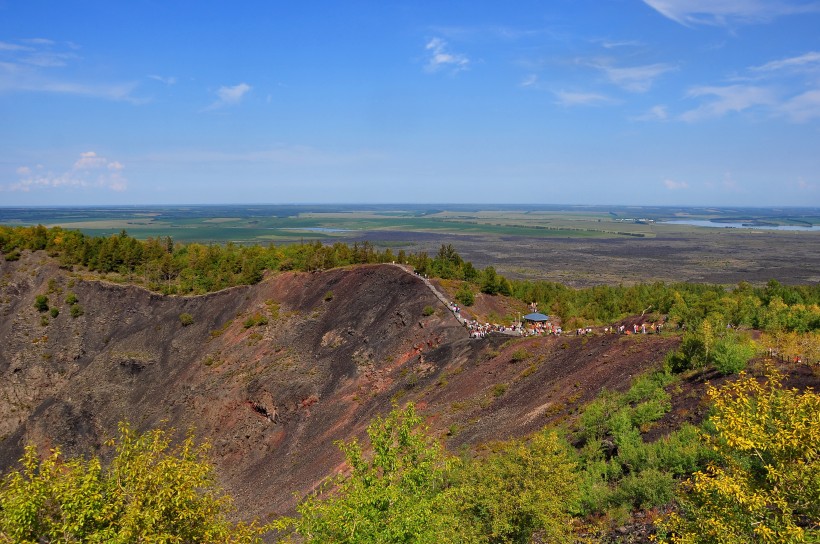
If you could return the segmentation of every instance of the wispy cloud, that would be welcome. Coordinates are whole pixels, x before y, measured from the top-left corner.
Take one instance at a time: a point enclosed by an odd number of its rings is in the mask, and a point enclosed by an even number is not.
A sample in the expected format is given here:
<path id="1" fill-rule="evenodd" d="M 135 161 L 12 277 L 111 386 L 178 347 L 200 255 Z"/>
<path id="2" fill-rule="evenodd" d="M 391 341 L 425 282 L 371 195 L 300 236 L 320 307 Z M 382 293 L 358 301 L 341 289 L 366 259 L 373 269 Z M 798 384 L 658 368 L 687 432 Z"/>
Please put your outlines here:
<path id="1" fill-rule="evenodd" d="M 518 85 L 526 89 L 548 90 L 548 86 L 542 82 L 540 77 L 538 77 L 538 74 L 527 74 L 521 81 Z"/>
<path id="2" fill-rule="evenodd" d="M 0 188 L 14 192 L 28 192 L 35 190 L 60 189 L 64 188 L 75 189 L 103 189 L 115 191 L 124 191 L 127 187 L 127 181 L 123 175 L 124 166 L 119 162 L 105 158 L 92 151 L 80 153 L 80 156 L 68 170 L 56 174 L 40 165 L 34 167 L 22 166 L 15 170 L 20 179 L 16 182 Z"/>
<path id="3" fill-rule="evenodd" d="M 820 89 L 816 89 L 802 93 L 788 100 L 779 107 L 778 111 L 794 122 L 801 123 L 807 122 L 816 119 L 820 119 Z"/>
<path id="4" fill-rule="evenodd" d="M 639 121 L 666 121 L 669 117 L 668 108 L 664 105 L 655 105 L 643 114 L 633 118 L 634 120 Z"/>
<path id="5" fill-rule="evenodd" d="M 252 90 L 251 86 L 243 82 L 233 86 L 221 86 L 216 92 L 218 99 L 207 107 L 204 109 L 207 111 L 218 109 L 228 106 L 232 106 L 241 103 L 246 94 Z"/>
<path id="6" fill-rule="evenodd" d="M 731 172 L 725 172 L 723 181 L 722 185 L 725 191 L 735 193 L 741 193 L 745 192 L 738 182 L 734 178 Z"/>
<path id="7" fill-rule="evenodd" d="M 670 179 L 663 180 L 663 184 L 667 190 L 674 191 L 685 190 L 689 188 L 688 182 L 682 181 L 677 181 Z"/>
<path id="8" fill-rule="evenodd" d="M 764 112 L 774 117 L 781 117 L 793 122 L 802 123 L 820 118 L 820 52 L 809 51 L 803 54 L 769 61 L 759 65 L 751 66 L 729 78 L 733 85 L 695 87 L 687 93 L 688 98 L 702 99 L 706 102 L 701 106 L 683 114 L 680 118 L 686 121 L 695 121 L 720 116 L 731 111 L 739 112 L 749 109 Z"/>
<path id="9" fill-rule="evenodd" d="M 664 16 L 685 26 L 704 25 L 726 26 L 734 24 L 746 24 L 767 22 L 781 16 L 815 12 L 820 12 L 820 3 L 813 0 L 793 0 L 789 1 L 769 0 L 643 0 L 646 4 Z"/>
<path id="10" fill-rule="evenodd" d="M 444 40 L 440 38 L 433 38 L 427 42 L 425 49 L 429 55 L 425 70 L 429 72 L 437 72 L 443 70 L 447 70 L 454 73 L 468 69 L 470 64 L 469 58 L 462 54 L 456 53 L 451 51 L 448 43 Z"/>
<path id="11" fill-rule="evenodd" d="M 586 92 L 554 91 L 558 104 L 566 107 L 577 106 L 592 106 L 609 104 L 614 102 L 611 98 L 598 93 Z"/>
<path id="12" fill-rule="evenodd" d="M 34 48 L 17 44 L 5 42 L 0 41 L 0 51 L 30 51 Z"/>
<path id="13" fill-rule="evenodd" d="M 177 82 L 177 78 L 173 76 L 169 76 L 165 77 L 158 75 L 148 75 L 147 77 L 154 80 L 162 83 L 169 86 L 175 85 Z"/>
<path id="14" fill-rule="evenodd" d="M 431 34 L 460 42 L 481 42 L 502 40 L 507 42 L 533 38 L 556 37 L 555 31 L 545 27 L 516 27 L 492 24 L 490 25 L 446 26 L 436 25 L 429 28 Z"/>
<path id="15" fill-rule="evenodd" d="M 674 65 L 662 63 L 628 67 L 619 67 L 613 66 L 606 62 L 597 61 L 590 64 L 594 67 L 602 71 L 612 83 L 628 91 L 643 93 L 650 89 L 656 78 L 665 73 L 677 69 Z"/>
<path id="16" fill-rule="evenodd" d="M 798 191 L 805 192 L 814 192 L 818 188 L 817 184 L 807 182 L 803 177 L 799 177 L 796 182 L 795 185 Z"/>
<path id="17" fill-rule="evenodd" d="M 762 65 L 749 68 L 751 72 L 766 73 L 781 71 L 786 69 L 793 70 L 815 69 L 820 68 L 820 52 L 812 51 L 801 55 L 768 62 Z"/>
<path id="18" fill-rule="evenodd" d="M 73 44 L 59 44 L 43 38 L 21 40 L 17 43 L 0 42 L 0 92 L 37 92 L 63 94 L 137 103 L 142 101 L 133 96 L 133 92 L 137 86 L 137 82 L 94 82 L 73 80 L 65 76 L 65 70 L 54 70 L 67 67 L 80 59 L 74 51 L 78 48 Z"/>
<path id="19" fill-rule="evenodd" d="M 741 112 L 758 107 L 769 107 L 776 106 L 778 101 L 774 91 L 765 87 L 745 85 L 730 85 L 728 86 L 702 86 L 691 88 L 687 94 L 688 98 L 705 98 L 705 102 L 700 106 L 683 113 L 679 118 L 684 121 L 693 122 L 711 118 L 720 117 L 732 112 Z"/>
<path id="20" fill-rule="evenodd" d="M 599 44 L 606 49 L 615 49 L 625 47 L 641 47 L 645 44 L 637 40 L 598 40 Z"/>
<path id="21" fill-rule="evenodd" d="M 53 40 L 44 38 L 29 38 L 21 40 L 24 44 L 25 43 L 36 45 L 42 45 L 49 46 L 54 45 L 58 43 Z M 77 49 L 80 48 L 73 43 L 67 41 L 67 45 L 73 49 Z"/>

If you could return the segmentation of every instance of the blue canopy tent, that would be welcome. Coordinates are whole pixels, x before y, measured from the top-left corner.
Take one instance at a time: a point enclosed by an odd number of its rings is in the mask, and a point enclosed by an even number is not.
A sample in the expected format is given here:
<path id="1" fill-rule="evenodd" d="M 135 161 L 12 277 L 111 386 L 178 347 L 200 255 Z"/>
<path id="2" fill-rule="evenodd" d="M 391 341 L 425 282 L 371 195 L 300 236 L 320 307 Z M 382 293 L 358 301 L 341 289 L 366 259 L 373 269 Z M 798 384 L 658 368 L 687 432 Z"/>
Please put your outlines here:
<path id="1" fill-rule="evenodd" d="M 550 319 L 547 315 L 540 313 L 531 313 L 523 316 L 523 319 L 530 322 L 546 322 Z"/>

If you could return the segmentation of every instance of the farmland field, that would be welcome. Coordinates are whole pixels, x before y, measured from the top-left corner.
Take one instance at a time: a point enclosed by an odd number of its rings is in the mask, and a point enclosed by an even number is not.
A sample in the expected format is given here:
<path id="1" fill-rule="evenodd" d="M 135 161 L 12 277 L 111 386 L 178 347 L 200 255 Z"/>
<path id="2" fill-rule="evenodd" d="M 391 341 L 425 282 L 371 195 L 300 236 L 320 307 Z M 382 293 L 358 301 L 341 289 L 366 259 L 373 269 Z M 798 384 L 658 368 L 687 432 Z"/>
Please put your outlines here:
<path id="1" fill-rule="evenodd" d="M 477 266 L 493 265 L 508 277 L 551 280 L 577 286 L 655 281 L 698 281 L 731 284 L 744 280 L 761 284 L 773 278 L 784 283 L 820 282 L 820 208 L 769 209 L 597 206 L 337 205 L 236 205 L 218 206 L 0 208 L 0 224 L 62 226 L 93 235 L 110 235 L 124 230 L 138 238 L 170 236 L 178 242 L 261 244 L 319 240 L 324 243 L 369 241 L 377 246 L 434 253 L 442 243 L 449 243 Z M 687 221 L 695 225 L 666 222 Z M 713 228 L 728 225 L 736 228 Z"/>

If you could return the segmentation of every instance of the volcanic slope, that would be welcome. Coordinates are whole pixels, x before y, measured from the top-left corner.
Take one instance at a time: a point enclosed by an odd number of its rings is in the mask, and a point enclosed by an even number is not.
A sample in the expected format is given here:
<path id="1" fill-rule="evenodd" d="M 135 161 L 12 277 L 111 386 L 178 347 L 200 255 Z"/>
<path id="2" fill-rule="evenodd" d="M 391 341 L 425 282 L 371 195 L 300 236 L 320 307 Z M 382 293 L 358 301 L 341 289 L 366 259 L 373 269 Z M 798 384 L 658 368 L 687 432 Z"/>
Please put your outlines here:
<path id="1" fill-rule="evenodd" d="M 388 412 L 393 402 L 415 401 L 433 429 L 452 448 L 525 435 L 557 420 L 567 419 L 603 389 L 625 390 L 635 375 L 657 366 L 677 341 L 674 337 L 598 335 L 517 339 L 498 335 L 475 341 L 420 279 L 393 265 L 369 265 L 311 273 L 288 272 L 267 277 L 259 284 L 196 297 L 161 296 L 136 287 L 112 284 L 61 270 L 44 252 L 24 252 L 18 261 L 0 260 L 0 471 L 13 467 L 26 443 L 34 443 L 43 451 L 59 443 L 68 454 L 106 453 L 105 440 L 115 435 L 118 421 L 129 420 L 139 429 L 171 425 L 181 434 L 193 426 L 198 438 L 211 441 L 213 459 L 225 489 L 234 496 L 242 516 L 266 518 L 292 510 L 296 495 L 306 493 L 343 465 L 334 441 L 362 435 L 372 417 Z M 57 316 L 35 309 L 36 295 L 46 295 Z M 82 315 L 72 316 L 72 306 L 82 307 Z"/>

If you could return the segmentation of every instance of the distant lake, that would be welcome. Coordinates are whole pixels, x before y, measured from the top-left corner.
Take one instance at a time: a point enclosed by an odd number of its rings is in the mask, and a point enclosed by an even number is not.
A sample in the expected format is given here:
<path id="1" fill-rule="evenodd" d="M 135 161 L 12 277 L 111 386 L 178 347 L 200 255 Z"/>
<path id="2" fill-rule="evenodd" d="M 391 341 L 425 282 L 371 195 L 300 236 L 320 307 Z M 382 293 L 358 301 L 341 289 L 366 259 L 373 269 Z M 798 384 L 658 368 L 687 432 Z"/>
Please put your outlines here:
<path id="1" fill-rule="evenodd" d="M 659 224 L 672 224 L 696 226 L 700 227 L 723 228 L 738 228 L 759 230 L 792 231 L 820 231 L 820 226 L 809 226 L 805 227 L 801 226 L 786 225 L 770 226 L 757 226 L 739 222 L 720 222 L 708 220 L 696 220 L 672 220 L 660 222 Z"/>
<path id="2" fill-rule="evenodd" d="M 352 232 L 348 229 L 344 229 L 321 227 L 293 227 L 289 228 L 273 229 L 276 230 L 280 230 L 303 231 L 315 232 L 326 233 L 337 233 Z"/>

